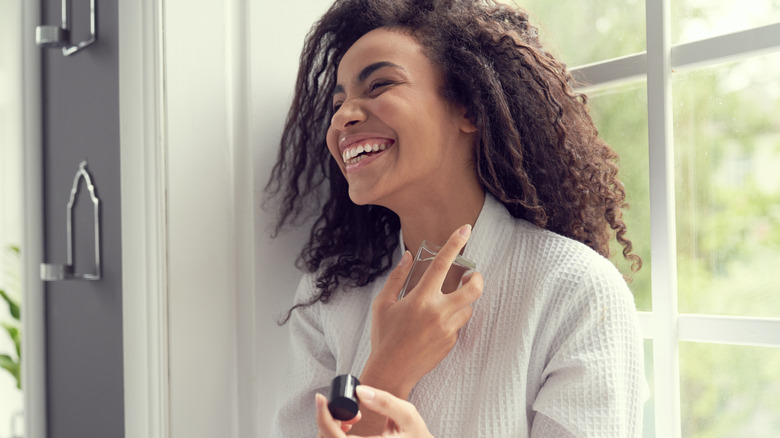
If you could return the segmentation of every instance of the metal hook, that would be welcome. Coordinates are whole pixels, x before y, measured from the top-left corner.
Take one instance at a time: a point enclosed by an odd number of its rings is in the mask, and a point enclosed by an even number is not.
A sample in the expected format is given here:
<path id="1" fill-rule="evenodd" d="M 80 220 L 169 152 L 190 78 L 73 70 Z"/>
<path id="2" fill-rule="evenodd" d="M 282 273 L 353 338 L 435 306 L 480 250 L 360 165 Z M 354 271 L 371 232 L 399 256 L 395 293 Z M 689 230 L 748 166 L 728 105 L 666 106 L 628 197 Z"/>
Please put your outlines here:
<path id="1" fill-rule="evenodd" d="M 36 44 L 42 48 L 62 48 L 62 52 L 64 56 L 69 56 L 83 49 L 96 41 L 96 11 L 95 0 L 90 0 L 90 38 L 77 44 L 71 44 L 70 39 L 70 17 L 68 12 L 69 6 L 69 0 L 62 0 L 61 7 L 61 26 L 51 25 L 42 25 L 36 27 Z"/>
<path id="2" fill-rule="evenodd" d="M 76 279 L 99 280 L 101 276 L 100 235 L 99 200 L 95 193 L 95 187 L 92 183 L 91 178 L 86 169 L 87 161 L 82 161 L 74 179 L 67 208 L 67 264 L 53 264 L 41 263 L 41 278 L 45 281 L 56 281 L 66 279 Z M 84 178 L 86 187 L 89 192 L 91 200 L 94 206 L 94 212 L 95 268 L 95 274 L 78 274 L 74 273 L 74 262 L 73 227 L 72 228 L 73 214 L 73 206 L 75 202 L 79 187 L 79 179 Z"/>

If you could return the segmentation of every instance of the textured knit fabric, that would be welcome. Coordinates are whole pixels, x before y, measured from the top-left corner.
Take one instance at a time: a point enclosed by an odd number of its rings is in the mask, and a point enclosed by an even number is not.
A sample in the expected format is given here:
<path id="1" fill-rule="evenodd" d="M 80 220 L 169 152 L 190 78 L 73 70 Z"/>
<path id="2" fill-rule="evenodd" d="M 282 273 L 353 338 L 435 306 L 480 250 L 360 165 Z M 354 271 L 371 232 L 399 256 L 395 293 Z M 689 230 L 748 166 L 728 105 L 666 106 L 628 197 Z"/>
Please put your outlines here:
<path id="1" fill-rule="evenodd" d="M 486 437 L 637 437 L 641 435 L 643 402 L 645 397 L 642 344 L 633 298 L 621 275 L 609 261 L 582 244 L 512 217 L 498 201 L 488 195 L 463 255 L 476 263 L 485 280 L 483 295 L 473 304 L 474 314 L 462 331 L 454 348 L 437 367 L 419 381 L 408 400 L 416 406 L 435 438 Z M 370 353 L 371 302 L 386 282 L 386 275 L 366 287 L 339 291 L 327 304 L 320 303 L 294 311 L 290 323 L 291 342 L 287 374 L 273 428 L 273 437 L 316 437 L 314 392 L 327 394 L 329 383 L 336 375 L 350 373 L 359 377 Z M 302 278 L 296 296 L 296 303 L 316 294 L 311 274 Z"/>

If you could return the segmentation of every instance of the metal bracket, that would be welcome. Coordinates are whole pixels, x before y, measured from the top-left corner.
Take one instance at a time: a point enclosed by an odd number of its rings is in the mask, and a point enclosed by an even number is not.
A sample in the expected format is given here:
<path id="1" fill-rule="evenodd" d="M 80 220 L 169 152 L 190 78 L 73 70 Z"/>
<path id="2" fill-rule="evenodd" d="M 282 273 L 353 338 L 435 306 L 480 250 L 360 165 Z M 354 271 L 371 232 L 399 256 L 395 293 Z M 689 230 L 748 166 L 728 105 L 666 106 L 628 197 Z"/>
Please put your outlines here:
<path id="1" fill-rule="evenodd" d="M 57 281 L 67 279 L 99 280 L 101 276 L 100 240 L 99 201 L 95 193 L 95 189 L 90 176 L 86 169 L 87 161 L 82 161 L 74 179 L 67 208 L 67 264 L 53 264 L 41 263 L 41 279 L 45 281 Z M 84 178 L 86 186 L 90 194 L 91 200 L 94 206 L 95 274 L 78 274 L 74 273 L 74 266 L 73 226 L 72 228 L 73 214 L 72 209 L 75 202 L 79 186 L 79 179 Z"/>
<path id="2" fill-rule="evenodd" d="M 90 0 L 90 38 L 77 44 L 71 44 L 70 39 L 70 29 L 69 0 L 62 0 L 61 7 L 61 26 L 51 25 L 42 25 L 36 27 L 36 44 L 42 48 L 62 48 L 62 52 L 64 56 L 69 56 L 83 49 L 96 41 L 96 11 L 95 0 Z"/>

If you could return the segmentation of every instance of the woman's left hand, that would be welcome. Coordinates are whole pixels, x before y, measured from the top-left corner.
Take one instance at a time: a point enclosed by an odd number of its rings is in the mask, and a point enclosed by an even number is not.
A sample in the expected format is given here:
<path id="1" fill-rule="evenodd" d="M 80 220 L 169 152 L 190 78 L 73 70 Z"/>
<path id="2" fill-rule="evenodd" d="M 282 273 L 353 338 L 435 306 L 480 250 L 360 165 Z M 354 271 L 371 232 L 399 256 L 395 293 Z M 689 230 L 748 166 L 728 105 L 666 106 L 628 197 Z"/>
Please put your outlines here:
<path id="1" fill-rule="evenodd" d="M 356 390 L 361 406 L 377 413 L 387 418 L 383 432 L 379 435 L 365 438 L 397 437 L 405 438 L 433 438 L 415 407 L 411 403 L 400 399 L 384 391 L 369 387 L 365 385 L 358 385 Z M 350 420 L 349 424 L 333 419 L 327 407 L 327 400 L 322 394 L 316 394 L 318 434 L 316 438 L 346 438 L 346 433 L 357 420 Z"/>

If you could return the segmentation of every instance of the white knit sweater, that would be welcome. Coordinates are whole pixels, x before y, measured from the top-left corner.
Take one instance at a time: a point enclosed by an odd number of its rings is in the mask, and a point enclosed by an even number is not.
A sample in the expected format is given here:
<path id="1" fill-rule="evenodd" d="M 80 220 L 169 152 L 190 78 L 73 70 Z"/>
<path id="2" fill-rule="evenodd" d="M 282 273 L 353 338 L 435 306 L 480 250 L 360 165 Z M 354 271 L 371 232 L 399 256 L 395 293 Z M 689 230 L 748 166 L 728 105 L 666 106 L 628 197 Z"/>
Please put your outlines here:
<path id="1" fill-rule="evenodd" d="M 643 366 L 643 349 L 633 298 L 621 275 L 609 261 L 582 244 L 512 217 L 498 201 L 488 195 L 463 255 L 474 261 L 486 280 L 482 297 L 473 304 L 474 312 L 450 354 L 414 387 L 409 400 L 417 407 L 431 433 L 438 438 L 483 437 L 640 437 L 642 430 L 642 413 L 646 390 Z M 360 375 L 370 352 L 371 303 L 386 281 L 385 275 L 368 286 L 336 293 L 329 302 L 295 310 L 290 321 L 291 344 L 287 372 L 271 436 L 290 438 L 316 437 L 314 392 L 326 394 L 332 378 L 340 374 Z M 297 289 L 296 303 L 315 295 L 314 275 L 305 275 Z"/>

